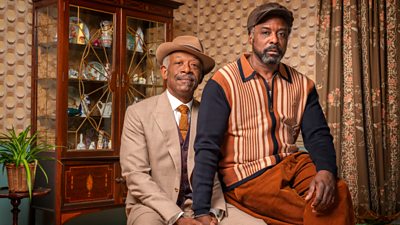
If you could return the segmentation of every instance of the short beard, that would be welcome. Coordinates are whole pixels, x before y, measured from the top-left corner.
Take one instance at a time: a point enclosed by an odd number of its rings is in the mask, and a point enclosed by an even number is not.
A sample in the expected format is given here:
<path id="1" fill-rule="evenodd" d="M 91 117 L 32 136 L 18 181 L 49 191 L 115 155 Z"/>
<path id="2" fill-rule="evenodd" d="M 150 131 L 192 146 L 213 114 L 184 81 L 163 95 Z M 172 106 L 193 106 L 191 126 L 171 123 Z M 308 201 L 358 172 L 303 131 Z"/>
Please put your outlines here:
<path id="1" fill-rule="evenodd" d="M 259 51 L 256 50 L 254 44 L 252 45 L 254 54 L 265 64 L 268 65 L 274 65 L 279 64 L 282 58 L 283 53 L 281 48 L 277 45 L 274 44 L 266 48 L 263 52 Z M 268 56 L 267 52 L 273 48 L 274 48 L 278 50 L 279 54 L 280 55 L 275 57 L 273 56 Z"/>

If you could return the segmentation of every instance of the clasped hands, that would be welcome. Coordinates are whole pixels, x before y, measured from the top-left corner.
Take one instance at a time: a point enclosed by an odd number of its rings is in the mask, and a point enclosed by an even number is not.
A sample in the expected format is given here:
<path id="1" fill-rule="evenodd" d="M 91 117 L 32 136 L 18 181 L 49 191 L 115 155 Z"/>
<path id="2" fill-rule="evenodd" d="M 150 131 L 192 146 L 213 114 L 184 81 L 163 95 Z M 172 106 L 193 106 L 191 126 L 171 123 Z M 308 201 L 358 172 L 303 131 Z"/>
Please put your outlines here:
<path id="1" fill-rule="evenodd" d="M 208 215 L 203 215 L 205 216 L 201 216 L 194 219 L 195 218 L 186 218 L 182 217 L 177 220 L 175 224 L 178 225 L 218 225 L 218 221 L 217 220 L 214 216 Z"/>

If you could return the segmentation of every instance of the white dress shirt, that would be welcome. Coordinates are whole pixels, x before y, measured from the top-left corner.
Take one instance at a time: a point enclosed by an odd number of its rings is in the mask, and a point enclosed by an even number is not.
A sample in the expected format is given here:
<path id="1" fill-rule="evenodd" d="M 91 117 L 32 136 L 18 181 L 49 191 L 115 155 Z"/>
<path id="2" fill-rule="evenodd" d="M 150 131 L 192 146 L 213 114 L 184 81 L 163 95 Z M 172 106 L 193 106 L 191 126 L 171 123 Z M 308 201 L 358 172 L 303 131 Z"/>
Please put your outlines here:
<path id="1" fill-rule="evenodd" d="M 174 113 L 175 119 L 177 124 L 179 125 L 180 117 L 181 119 L 181 114 L 177 109 L 181 104 L 188 106 L 189 110 L 188 121 L 190 125 L 191 109 L 191 108 L 193 104 L 193 98 L 190 102 L 186 103 L 183 103 L 178 99 L 174 96 L 167 90 L 167 96 L 169 100 L 171 106 Z"/>

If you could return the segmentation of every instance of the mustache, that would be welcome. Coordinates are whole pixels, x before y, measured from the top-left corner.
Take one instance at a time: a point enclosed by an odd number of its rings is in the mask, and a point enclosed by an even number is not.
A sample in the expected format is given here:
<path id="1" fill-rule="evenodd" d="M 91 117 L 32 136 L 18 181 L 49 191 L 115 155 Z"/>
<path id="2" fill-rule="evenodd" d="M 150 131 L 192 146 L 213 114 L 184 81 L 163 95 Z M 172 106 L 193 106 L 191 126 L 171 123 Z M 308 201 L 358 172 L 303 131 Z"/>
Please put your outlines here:
<path id="1" fill-rule="evenodd" d="M 269 47 L 265 48 L 263 52 L 264 52 L 265 55 L 268 51 L 272 50 L 274 50 L 278 51 L 279 54 L 282 54 L 283 52 L 282 48 L 278 45 L 276 44 L 271 44 Z"/>
<path id="2" fill-rule="evenodd" d="M 179 74 L 176 76 L 177 80 L 179 80 L 188 79 L 192 81 L 196 81 L 196 79 L 194 75 L 190 73 L 186 73 L 188 74 Z"/>

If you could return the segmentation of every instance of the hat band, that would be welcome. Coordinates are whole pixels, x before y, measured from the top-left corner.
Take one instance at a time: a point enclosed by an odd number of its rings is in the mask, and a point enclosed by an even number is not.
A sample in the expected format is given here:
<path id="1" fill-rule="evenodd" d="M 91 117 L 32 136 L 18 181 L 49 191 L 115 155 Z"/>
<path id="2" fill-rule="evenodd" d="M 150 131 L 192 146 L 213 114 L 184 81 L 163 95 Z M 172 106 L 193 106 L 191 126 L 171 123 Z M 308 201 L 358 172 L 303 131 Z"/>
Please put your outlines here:
<path id="1" fill-rule="evenodd" d="M 181 46 L 184 46 L 198 52 L 202 53 L 203 52 L 199 49 L 193 46 L 189 45 L 182 44 L 184 45 Z"/>

